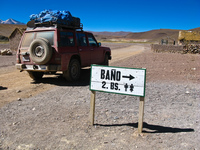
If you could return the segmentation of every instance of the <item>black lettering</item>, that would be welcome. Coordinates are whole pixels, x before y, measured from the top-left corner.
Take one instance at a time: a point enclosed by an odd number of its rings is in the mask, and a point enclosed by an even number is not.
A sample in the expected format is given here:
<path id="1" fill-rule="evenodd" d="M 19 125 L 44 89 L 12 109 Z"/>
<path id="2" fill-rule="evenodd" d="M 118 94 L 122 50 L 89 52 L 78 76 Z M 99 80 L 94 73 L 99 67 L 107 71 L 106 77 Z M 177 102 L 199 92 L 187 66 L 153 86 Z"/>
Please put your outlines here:
<path id="1" fill-rule="evenodd" d="M 120 81 L 121 79 L 121 72 L 119 71 L 117 71 L 116 78 L 117 81 Z"/>
<path id="2" fill-rule="evenodd" d="M 113 90 L 118 90 L 118 83 L 111 82 L 110 85 L 110 89 Z"/>
<path id="3" fill-rule="evenodd" d="M 107 88 L 105 87 L 106 83 L 104 80 L 102 83 L 102 88 Z"/>
<path id="4" fill-rule="evenodd" d="M 115 82 L 116 75 L 116 71 L 117 70 L 113 69 L 111 71 L 111 80 L 114 80 Z"/>
<path id="5" fill-rule="evenodd" d="M 104 79 L 109 80 L 110 80 L 109 70 L 107 70 L 106 74 L 106 78 Z"/>
<path id="6" fill-rule="evenodd" d="M 105 70 L 101 69 L 101 79 L 104 79 L 105 77 Z"/>
<path id="7" fill-rule="evenodd" d="M 114 88 L 114 84 L 115 83 L 111 82 L 110 87 L 111 90 L 115 89 Z"/>
<path id="8" fill-rule="evenodd" d="M 101 69 L 101 77 L 100 78 L 102 79 L 116 81 L 120 81 L 121 79 L 121 72 L 120 71 L 116 71 L 116 69 L 108 70 Z"/>
<path id="9" fill-rule="evenodd" d="M 118 83 L 115 83 L 115 90 L 118 90 Z"/>

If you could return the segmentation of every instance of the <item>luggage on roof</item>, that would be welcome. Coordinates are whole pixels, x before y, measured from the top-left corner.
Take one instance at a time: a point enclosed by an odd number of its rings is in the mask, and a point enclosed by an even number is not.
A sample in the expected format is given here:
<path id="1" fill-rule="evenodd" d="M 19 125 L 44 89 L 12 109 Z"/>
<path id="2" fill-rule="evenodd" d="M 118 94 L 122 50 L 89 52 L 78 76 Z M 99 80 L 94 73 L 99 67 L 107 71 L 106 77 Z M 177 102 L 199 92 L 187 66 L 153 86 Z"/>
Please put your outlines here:
<path id="1" fill-rule="evenodd" d="M 38 14 L 34 14 L 30 15 L 30 20 L 35 22 L 33 23 L 39 26 L 56 24 L 57 25 L 63 25 L 74 28 L 82 28 L 82 24 L 80 22 L 80 18 L 74 17 L 73 17 L 69 11 L 65 11 L 51 10 L 45 10 L 43 11 L 42 11 Z"/>

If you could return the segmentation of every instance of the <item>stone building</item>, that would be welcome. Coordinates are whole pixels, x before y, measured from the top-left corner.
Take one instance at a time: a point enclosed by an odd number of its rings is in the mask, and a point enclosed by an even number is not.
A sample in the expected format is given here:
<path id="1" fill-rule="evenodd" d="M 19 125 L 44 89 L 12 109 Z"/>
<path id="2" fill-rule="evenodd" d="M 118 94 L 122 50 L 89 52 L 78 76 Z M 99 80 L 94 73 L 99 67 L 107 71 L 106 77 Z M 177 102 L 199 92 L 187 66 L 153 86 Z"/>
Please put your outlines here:
<path id="1" fill-rule="evenodd" d="M 200 31 L 179 31 L 178 44 L 179 45 L 196 44 L 200 44 Z"/>
<path id="2" fill-rule="evenodd" d="M 15 29 L 11 34 L 9 37 L 9 40 L 10 48 L 12 51 L 16 51 L 18 47 L 20 41 L 23 34 L 23 33 L 26 29 L 15 28 Z"/>

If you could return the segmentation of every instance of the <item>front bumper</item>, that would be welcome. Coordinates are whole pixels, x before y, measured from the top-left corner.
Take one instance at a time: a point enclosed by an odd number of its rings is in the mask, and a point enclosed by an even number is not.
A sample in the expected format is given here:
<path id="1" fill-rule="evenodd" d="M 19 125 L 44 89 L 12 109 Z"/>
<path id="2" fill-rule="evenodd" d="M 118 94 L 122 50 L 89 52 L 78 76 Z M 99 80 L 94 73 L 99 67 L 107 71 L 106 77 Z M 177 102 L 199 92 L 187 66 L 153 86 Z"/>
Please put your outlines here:
<path id="1" fill-rule="evenodd" d="M 21 64 L 17 64 L 15 65 L 18 70 L 22 71 L 26 70 L 24 71 L 40 71 L 44 72 L 53 71 L 60 71 L 61 69 L 61 65 L 31 65 Z"/>

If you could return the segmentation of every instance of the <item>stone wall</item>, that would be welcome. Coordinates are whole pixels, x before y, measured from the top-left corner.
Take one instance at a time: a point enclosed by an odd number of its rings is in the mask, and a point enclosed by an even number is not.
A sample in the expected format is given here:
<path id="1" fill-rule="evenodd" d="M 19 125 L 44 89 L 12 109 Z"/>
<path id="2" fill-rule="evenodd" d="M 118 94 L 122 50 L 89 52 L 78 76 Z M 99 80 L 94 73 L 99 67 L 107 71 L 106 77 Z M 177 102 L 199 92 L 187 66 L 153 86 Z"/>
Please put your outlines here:
<path id="1" fill-rule="evenodd" d="M 152 44 L 151 46 L 151 50 L 155 52 L 163 52 L 178 53 L 182 53 L 183 51 L 183 46 L 169 45 L 164 45 L 156 44 Z"/>

